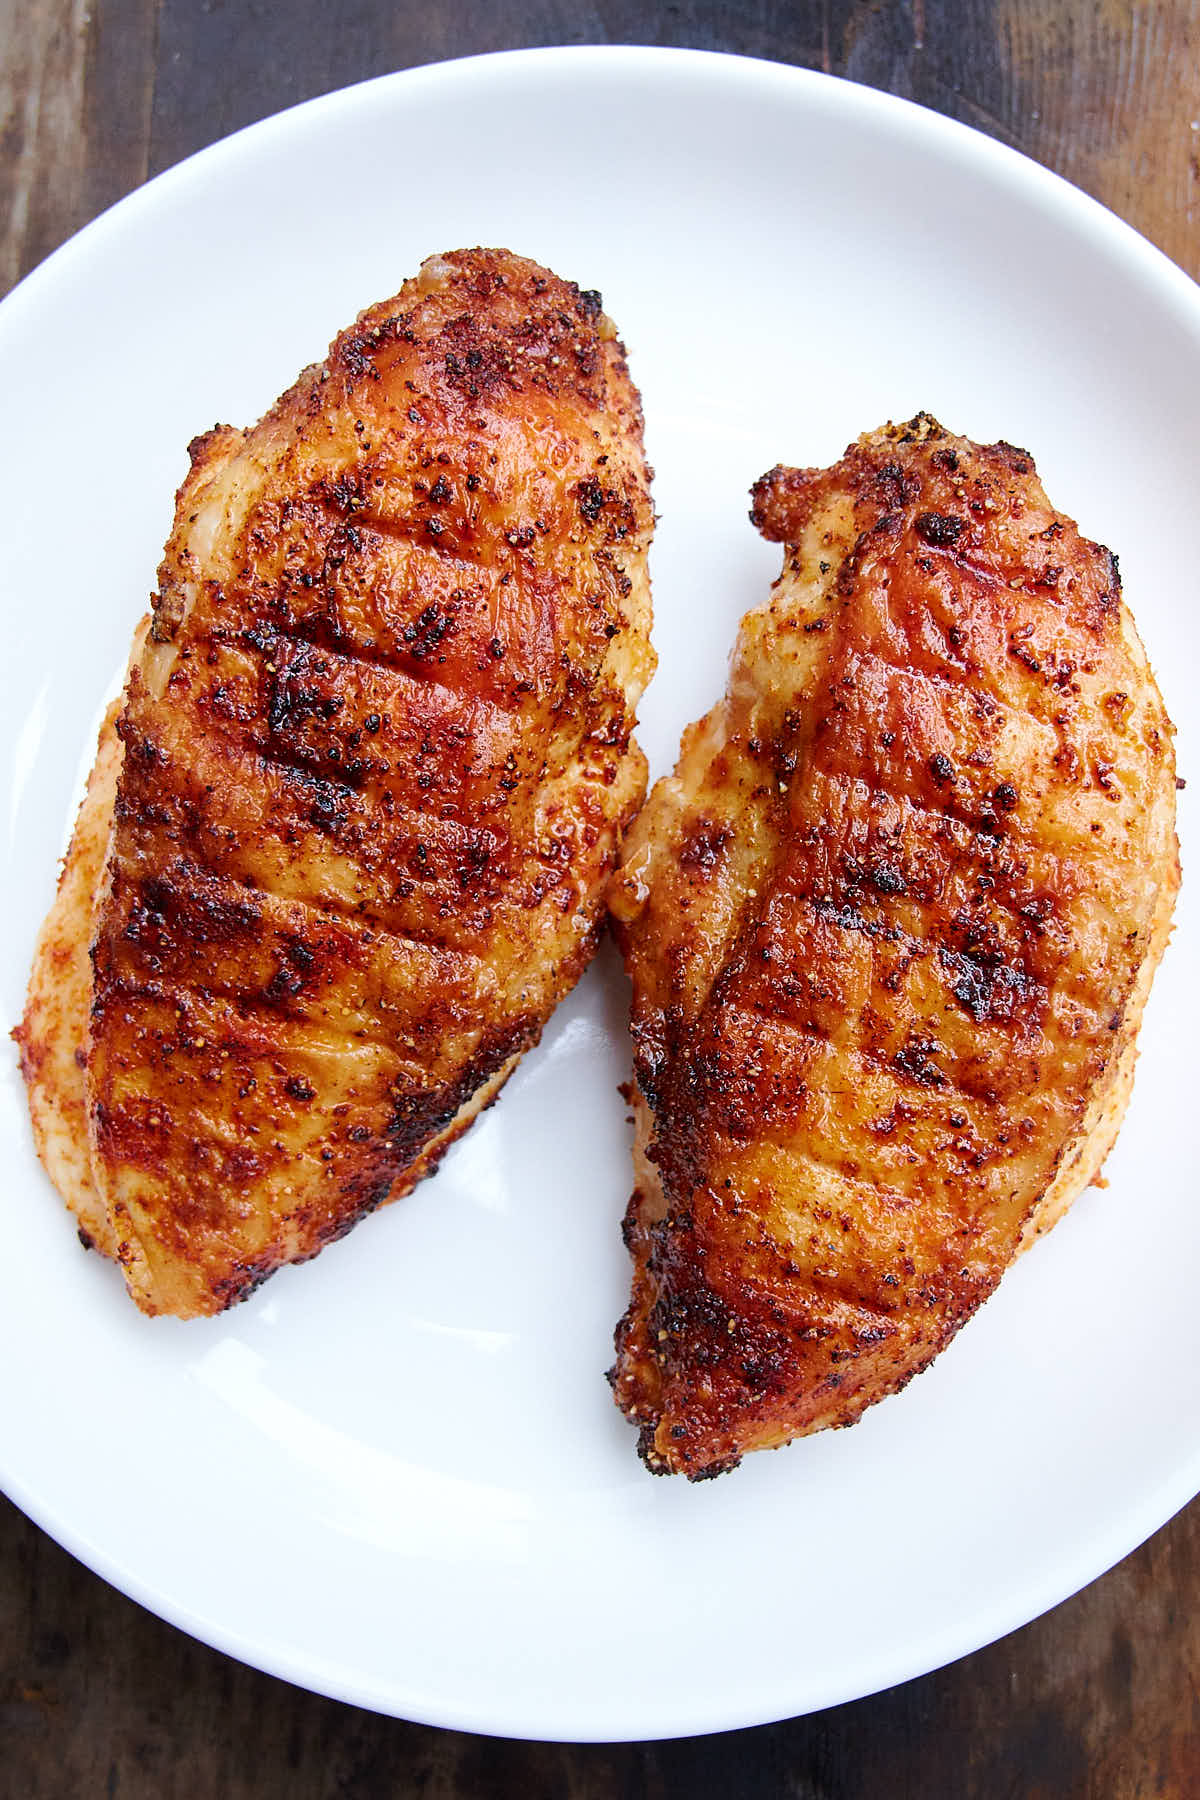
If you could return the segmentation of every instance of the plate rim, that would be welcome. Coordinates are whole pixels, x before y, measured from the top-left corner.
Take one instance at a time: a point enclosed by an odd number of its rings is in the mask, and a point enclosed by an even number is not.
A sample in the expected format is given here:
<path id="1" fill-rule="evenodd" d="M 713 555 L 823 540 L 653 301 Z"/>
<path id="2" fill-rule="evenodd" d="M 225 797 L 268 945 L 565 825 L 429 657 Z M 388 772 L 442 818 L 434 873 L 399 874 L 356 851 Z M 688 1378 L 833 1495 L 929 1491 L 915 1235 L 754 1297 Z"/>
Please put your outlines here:
<path id="1" fill-rule="evenodd" d="M 571 45 L 495 51 L 396 70 L 312 97 L 240 128 L 153 176 L 92 219 L 40 262 L 0 302 L 0 355 L 9 327 L 20 330 L 27 308 L 36 307 L 44 287 L 70 282 L 95 241 L 122 226 L 136 229 L 195 182 L 220 178 L 221 163 L 246 155 L 246 148 L 305 130 L 308 119 L 357 111 L 367 93 L 395 92 L 399 107 L 413 90 L 477 79 L 503 81 L 517 67 L 687 69 L 744 82 L 762 81 L 793 90 L 801 107 L 814 94 L 839 113 L 888 121 L 942 158 L 994 170 L 1008 186 L 1019 184 L 1032 199 L 1068 216 L 1113 257 L 1130 262 L 1195 339 L 1200 356 L 1200 285 L 1130 224 L 1098 200 L 1017 149 L 915 101 L 838 76 L 769 59 L 701 49 L 627 45 Z M 243 1632 L 204 1618 L 194 1607 L 167 1596 L 38 1496 L 8 1463 L 5 1445 L 0 1442 L 0 1487 L 27 1516 L 95 1574 L 155 1615 L 217 1650 L 277 1678 L 352 1704 L 445 1728 L 549 1742 L 643 1741 L 726 1731 L 798 1715 L 786 1696 L 787 1678 L 762 1706 L 741 1700 L 722 1711 L 706 1699 L 702 1721 L 676 1698 L 670 1717 L 629 1738 L 630 1708 L 614 1730 L 576 1719 L 572 1733 L 557 1732 L 532 1705 L 524 1718 L 500 1717 L 478 1698 L 455 1705 L 409 1678 L 404 1693 L 336 1666 L 320 1668 L 313 1657 L 250 1642 Z M 804 1714 L 870 1695 L 943 1667 L 1042 1616 L 1111 1569 L 1200 1493 L 1200 1441 L 1188 1458 L 1103 1531 L 1091 1531 L 1086 1546 L 1029 1609 L 1030 1596 L 971 1612 L 972 1628 L 945 1629 L 918 1653 L 874 1657 L 866 1682 L 828 1684 L 830 1691 L 803 1706 Z"/>
<path id="2" fill-rule="evenodd" d="M 457 79 L 461 73 L 539 64 L 622 65 L 638 64 L 746 71 L 757 79 L 807 87 L 811 93 L 840 93 L 838 104 L 906 122 L 909 130 L 957 142 L 964 156 L 973 157 L 1041 186 L 1045 194 L 1102 233 L 1115 234 L 1173 294 L 1184 315 L 1200 330 L 1200 284 L 1141 232 L 1103 202 L 1025 152 L 918 101 L 846 77 L 772 59 L 729 52 L 677 46 L 584 44 L 541 46 L 483 52 L 386 72 L 304 99 L 240 127 L 147 178 L 86 222 L 34 266 L 0 300 L 0 330 L 15 299 L 27 305 L 42 280 L 64 260 L 78 256 L 99 229 L 111 230 L 117 216 L 132 217 L 143 206 L 152 208 L 173 188 L 195 178 L 197 165 L 211 166 L 238 152 L 248 138 L 268 139 L 295 128 L 297 117 L 354 108 L 368 92 Z"/>

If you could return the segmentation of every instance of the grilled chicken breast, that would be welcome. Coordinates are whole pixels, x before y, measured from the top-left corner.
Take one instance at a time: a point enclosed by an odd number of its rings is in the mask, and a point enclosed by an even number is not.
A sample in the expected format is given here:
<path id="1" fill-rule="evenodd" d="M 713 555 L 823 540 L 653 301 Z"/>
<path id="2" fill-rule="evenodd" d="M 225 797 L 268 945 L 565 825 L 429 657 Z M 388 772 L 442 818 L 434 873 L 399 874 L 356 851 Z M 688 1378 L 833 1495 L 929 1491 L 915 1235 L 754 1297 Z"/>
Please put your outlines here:
<path id="1" fill-rule="evenodd" d="M 646 555 L 652 524 L 639 399 L 600 299 L 505 251 L 435 256 L 395 298 L 364 313 L 252 430 L 217 429 L 195 443 L 164 557 L 148 641 L 133 666 L 107 768 L 95 777 L 39 957 L 21 1039 L 33 1113 L 65 1123 L 72 1158 L 44 1159 L 89 1236 L 120 1259 L 132 1295 L 146 1313 L 209 1314 L 240 1298 L 281 1264 L 310 1256 L 382 1201 L 408 1191 L 500 1086 L 593 954 L 619 835 L 644 795 L 644 760 L 631 738 L 635 707 L 652 669 Z M 56 1013 L 41 1001 L 65 942 L 75 973 Z"/>
<path id="2" fill-rule="evenodd" d="M 924 1367 L 992 1291 L 1016 1252 L 1094 1177 L 1121 1121 L 1146 989 L 1165 942 L 1178 879 L 1172 729 L 1121 594 L 1115 560 L 1049 505 L 1028 455 L 1003 444 L 979 448 L 923 417 L 864 437 L 828 472 L 776 469 L 755 486 L 753 521 L 786 551 L 769 603 L 743 620 L 726 697 L 685 734 L 676 773 L 657 785 L 628 839 L 610 899 L 632 981 L 637 1113 L 636 1188 L 624 1226 L 634 1262 L 633 1301 L 618 1329 L 614 1388 L 651 1470 L 707 1477 L 732 1467 L 744 1452 L 853 1420 Z"/>

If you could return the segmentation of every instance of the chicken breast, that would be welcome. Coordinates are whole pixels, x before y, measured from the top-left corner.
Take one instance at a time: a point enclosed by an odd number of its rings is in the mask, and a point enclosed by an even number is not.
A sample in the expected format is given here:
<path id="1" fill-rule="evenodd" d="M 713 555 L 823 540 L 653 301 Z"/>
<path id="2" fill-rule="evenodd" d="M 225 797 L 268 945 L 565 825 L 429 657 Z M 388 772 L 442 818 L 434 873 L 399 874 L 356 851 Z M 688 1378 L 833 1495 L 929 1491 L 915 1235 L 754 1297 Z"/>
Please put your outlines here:
<path id="1" fill-rule="evenodd" d="M 632 1304 L 618 1328 L 613 1385 L 651 1471 L 712 1477 L 750 1451 L 853 1420 L 928 1364 L 992 1291 L 1019 1249 L 1094 1177 L 1121 1121 L 1147 987 L 1164 945 L 1178 880 L 1172 729 L 1121 594 L 1115 560 L 1049 505 L 1028 455 L 1003 443 L 981 449 L 924 417 L 866 436 L 827 472 L 776 469 L 755 486 L 753 520 L 786 554 L 769 603 L 743 620 L 726 697 L 684 735 L 677 771 L 657 785 L 628 839 L 610 899 L 632 981 L 637 1113 L 636 1188 L 624 1225 L 634 1264 Z"/>
<path id="2" fill-rule="evenodd" d="M 35 1118 L 53 1070 L 58 1117 L 88 1119 L 87 1158 L 73 1124 L 73 1160 L 46 1163 L 92 1239 L 117 1255 L 135 1301 L 146 1313 L 210 1314 L 241 1298 L 281 1264 L 310 1256 L 381 1202 L 409 1190 L 494 1094 L 593 954 L 619 835 L 644 795 L 645 763 L 631 736 L 635 708 L 653 667 L 646 557 L 652 522 L 639 399 L 600 299 L 505 251 L 468 251 L 430 259 L 394 299 L 368 310 L 250 431 L 220 427 L 195 443 L 162 565 L 148 642 L 133 666 L 119 723 L 118 777 L 93 781 L 19 1034 Z M 100 864 L 89 973 L 52 1017 L 38 999 L 65 940 L 76 966 Z"/>

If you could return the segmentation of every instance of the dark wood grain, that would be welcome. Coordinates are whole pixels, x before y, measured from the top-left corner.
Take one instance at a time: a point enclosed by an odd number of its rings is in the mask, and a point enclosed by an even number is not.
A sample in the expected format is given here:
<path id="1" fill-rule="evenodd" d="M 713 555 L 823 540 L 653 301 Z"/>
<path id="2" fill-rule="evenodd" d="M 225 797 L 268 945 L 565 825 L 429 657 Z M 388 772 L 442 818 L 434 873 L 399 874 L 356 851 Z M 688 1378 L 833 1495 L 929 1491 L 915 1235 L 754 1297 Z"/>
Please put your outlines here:
<path id="1" fill-rule="evenodd" d="M 105 1587 L 6 1503 L 0 1501 L 0 1797 L 120 1796 L 124 1800 L 261 1800 L 390 1795 L 655 1800 L 777 1795 L 804 1800 L 1194 1800 L 1200 1793 L 1200 1502 L 1192 1506 L 1124 1564 L 1042 1620 L 954 1666 L 871 1699 L 778 1726 L 662 1745 L 568 1747 L 499 1742 L 388 1720 L 298 1691 L 193 1642 Z M 444 0 L 437 6 L 349 0 L 0 0 L 0 291 L 121 193 L 229 131 L 306 97 L 399 67 L 500 48 L 596 42 L 680 44 L 763 56 L 841 74 L 912 98 L 974 125 L 1054 167 L 1122 214 L 1193 275 L 1200 275 L 1200 1 L 1057 0 L 683 0 L 651 10 L 627 0 Z M 660 1648 L 646 1646 L 648 1681 Z"/>
<path id="2" fill-rule="evenodd" d="M 247 123 L 324 91 L 405 66 L 503 48 L 602 42 L 687 45 L 761 56 L 836 73 L 910 97 L 1008 142 L 1062 173 L 1124 216 L 1194 275 L 1200 275 L 1200 0 L 1145 5 L 1127 0 L 816 0 L 683 0 L 651 10 L 630 0 L 450 0 L 440 6 L 390 5 L 381 0 L 292 0 L 287 7 L 250 0 L 8 0 L 0 0 L 0 190 L 12 198 L 0 228 L 0 284 L 9 285 L 95 212 L 142 179 Z"/>
<path id="3" fill-rule="evenodd" d="M 5 290 L 61 242 L 147 177 L 158 0 L 105 0 L 89 9 L 83 0 L 0 0 L 0 193 L 5 203 L 0 219 L 0 290 Z"/>
<path id="4" fill-rule="evenodd" d="M 798 1800 L 1144 1800 L 1194 1800 L 1200 1789 L 1200 1506 L 1194 1506 L 1102 1580 L 1034 1624 L 953 1666 L 883 1694 L 800 1720 L 717 1736 L 642 1746 L 554 1746 L 486 1739 L 390 1720 L 299 1691 L 208 1650 L 106 1588 L 14 1510 L 0 1501 L 0 1767 L 20 1782 L 4 1792 L 49 1797 L 110 1793 L 128 1800 L 316 1800 L 321 1795 L 363 1800 L 390 1794 L 513 1800 L 576 1795 L 581 1800 L 732 1800 L 740 1796 L 783 1795 Z M 662 1640 L 655 1631 L 645 1646 L 648 1680 Z"/>

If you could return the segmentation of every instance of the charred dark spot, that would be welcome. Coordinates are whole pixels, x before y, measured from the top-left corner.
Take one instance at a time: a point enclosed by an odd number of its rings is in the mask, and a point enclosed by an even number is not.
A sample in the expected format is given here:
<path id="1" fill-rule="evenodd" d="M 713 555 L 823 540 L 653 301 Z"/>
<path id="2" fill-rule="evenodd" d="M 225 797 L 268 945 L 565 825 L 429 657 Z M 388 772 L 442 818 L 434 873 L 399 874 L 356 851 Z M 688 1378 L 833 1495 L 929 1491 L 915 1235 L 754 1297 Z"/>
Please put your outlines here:
<path id="1" fill-rule="evenodd" d="M 900 934 L 895 928 L 867 918 L 847 901 L 839 902 L 815 896 L 812 902 L 814 910 L 820 918 L 845 930 L 859 932 L 871 937 L 894 942 L 899 940 Z"/>
<path id="2" fill-rule="evenodd" d="M 918 1085 L 926 1088 L 946 1086 L 947 1077 L 932 1059 L 944 1049 L 936 1040 L 912 1036 L 895 1054 L 891 1062 L 897 1070 Z"/>
<path id="3" fill-rule="evenodd" d="M 401 636 L 407 651 L 415 658 L 420 660 L 434 654 L 445 638 L 455 630 L 456 621 L 453 612 L 435 602 L 430 602 L 421 612 L 415 620 L 404 627 Z"/>
<path id="4" fill-rule="evenodd" d="M 697 821 L 684 838 L 678 854 L 680 865 L 689 872 L 707 876 L 716 866 L 733 835 L 732 829 L 709 819 L 702 819 Z"/>
<path id="5" fill-rule="evenodd" d="M 330 835 L 335 835 L 344 829 L 348 820 L 348 807 L 352 792 L 350 788 L 319 778 L 311 778 L 308 783 L 310 795 L 309 820 L 318 830 Z"/>
<path id="6" fill-rule="evenodd" d="M 890 514 L 909 504 L 920 495 L 920 479 L 897 463 L 890 462 L 882 465 L 875 473 L 872 483 L 872 495 Z M 879 522 L 880 528 L 893 529 L 898 522 L 893 516 Z"/>
<path id="7" fill-rule="evenodd" d="M 944 753 L 938 752 L 929 759 L 928 768 L 935 781 L 941 785 L 952 780 L 954 776 L 954 768 L 950 760 Z"/>
<path id="8" fill-rule="evenodd" d="M 117 726 L 118 734 L 125 746 L 127 755 L 130 759 L 151 768 L 157 765 L 166 766 L 168 756 L 149 738 L 138 734 L 125 715 L 121 717 Z"/>
<path id="9" fill-rule="evenodd" d="M 1100 597 L 1106 611 L 1115 610 L 1119 604 L 1121 595 L 1121 580 L 1118 556 L 1109 550 L 1106 554 L 1108 577 L 1107 588 Z"/>
<path id="10" fill-rule="evenodd" d="M 318 482 L 315 493 L 332 508 L 344 514 L 351 514 L 361 509 L 365 504 L 360 476 L 354 470 L 344 470 L 334 480 Z"/>
<path id="11" fill-rule="evenodd" d="M 943 547 L 955 544 L 966 528 L 966 520 L 958 516 L 933 512 L 923 512 L 915 516 L 914 527 L 919 537 L 928 544 L 935 547 Z"/>
<path id="12" fill-rule="evenodd" d="M 304 991 L 304 977 L 294 969 L 281 964 L 263 990 L 264 998 L 270 1002 L 278 1004 L 294 998 Z"/>
<path id="13" fill-rule="evenodd" d="M 599 482 L 593 478 L 585 478 L 576 486 L 576 496 L 579 509 L 588 525 L 594 525 L 606 503 L 612 496 L 608 495 Z"/>
<path id="14" fill-rule="evenodd" d="M 203 873 L 185 861 L 175 866 L 171 879 L 166 876 L 148 878 L 133 894 L 124 936 L 146 954 L 165 948 L 173 942 L 225 946 L 253 936 L 261 924 L 261 910 L 251 901 L 232 900 L 213 892 Z"/>
<path id="15" fill-rule="evenodd" d="M 902 894 L 908 892 L 908 885 L 903 875 L 894 865 L 883 862 L 873 862 L 867 866 L 864 872 L 866 879 L 878 892 L 888 895 Z"/>
<path id="16" fill-rule="evenodd" d="M 539 1032 L 535 1023 L 520 1019 L 481 1044 L 471 1063 L 455 1082 L 432 1090 L 409 1091 L 397 1084 L 392 1093 L 393 1110 L 385 1130 L 389 1171 L 383 1193 L 387 1193 L 396 1174 L 408 1166 L 419 1152 L 449 1125 L 473 1094 L 515 1054 L 535 1042 Z"/>
<path id="17" fill-rule="evenodd" d="M 378 379 L 379 373 L 374 364 L 374 358 L 385 345 L 396 342 L 415 343 L 415 338 L 410 326 L 410 315 L 402 312 L 388 317 L 369 327 L 362 327 L 349 332 L 341 339 L 337 349 L 338 359 L 353 380 L 359 380 L 365 376 Z"/>
<path id="18" fill-rule="evenodd" d="M 491 860 L 492 846 L 482 838 L 477 838 L 468 844 L 464 853 L 457 865 L 456 872 L 460 887 L 464 890 L 477 880 L 482 872 L 487 868 Z"/>
<path id="19" fill-rule="evenodd" d="M 1011 1020 L 1022 1006 L 1043 991 L 1026 970 L 1009 964 L 1000 959 L 942 948 L 939 952 L 940 959 L 951 978 L 954 997 L 977 1023 L 993 1020 Z"/>
<path id="20" fill-rule="evenodd" d="M 328 722 L 343 709 L 343 700 L 338 696 L 323 694 L 318 687 L 304 685 L 299 669 L 290 669 L 275 673 L 271 680 L 267 698 L 267 725 L 272 737 L 300 730 L 312 718 Z"/>
<path id="21" fill-rule="evenodd" d="M 292 1075 L 285 1083 L 285 1091 L 290 1097 L 299 1102 L 307 1102 L 314 1098 L 316 1090 L 312 1084 L 304 1077 L 300 1075 Z"/>
<path id="22" fill-rule="evenodd" d="M 271 1257 L 264 1257 L 257 1260 L 241 1260 L 236 1262 L 230 1275 L 213 1279 L 211 1291 L 221 1310 L 248 1299 L 279 1266 L 277 1260 Z"/>
<path id="23" fill-rule="evenodd" d="M 1043 895 L 1033 899 L 1018 908 L 1018 915 L 1033 925 L 1040 931 L 1049 917 L 1055 912 L 1055 902 L 1051 896 Z"/>
<path id="24" fill-rule="evenodd" d="M 1034 461 L 1029 452 L 1004 440 L 1000 440 L 995 448 L 1002 453 L 1010 469 L 1015 473 L 1022 476 L 1033 474 L 1035 470 Z"/>
<path id="25" fill-rule="evenodd" d="M 873 1326 L 858 1326 L 853 1328 L 853 1334 L 859 1349 L 869 1349 L 887 1340 L 895 1334 L 892 1327 L 881 1324 Z"/>

